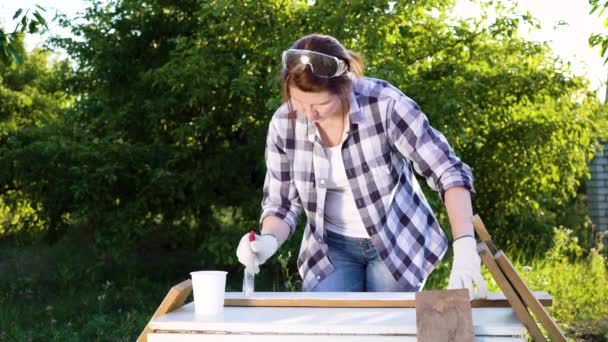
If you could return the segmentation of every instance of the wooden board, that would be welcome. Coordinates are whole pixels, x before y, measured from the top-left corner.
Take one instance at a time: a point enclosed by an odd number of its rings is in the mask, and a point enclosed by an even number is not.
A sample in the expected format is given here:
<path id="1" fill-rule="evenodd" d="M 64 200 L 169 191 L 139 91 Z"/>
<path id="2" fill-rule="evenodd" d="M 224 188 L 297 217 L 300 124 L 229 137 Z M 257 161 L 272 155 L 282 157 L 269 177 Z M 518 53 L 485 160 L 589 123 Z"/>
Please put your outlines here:
<path id="1" fill-rule="evenodd" d="M 243 296 L 241 292 L 227 292 L 225 295 L 225 306 L 250 307 L 356 307 L 414 308 L 416 305 L 415 293 L 401 292 L 300 292 L 256 292 L 248 296 Z M 488 298 L 484 299 L 476 299 L 471 302 L 472 307 L 476 308 L 491 307 L 507 307 L 511 306 L 503 293 L 488 293 Z M 543 305 L 548 306 L 552 306 L 552 299 L 547 292 L 534 292 L 534 296 Z"/>
<path id="2" fill-rule="evenodd" d="M 478 236 L 481 241 L 485 242 L 490 251 L 492 255 L 496 253 L 497 249 L 493 242 L 491 237 L 479 215 L 474 215 L 472 220 L 473 222 L 474 229 Z"/>
<path id="3" fill-rule="evenodd" d="M 147 342 L 147 335 L 153 331 L 150 326 L 150 322 L 156 317 L 158 317 L 174 310 L 182 306 L 192 290 L 192 283 L 191 278 L 172 287 L 152 317 L 150 321 L 146 326 L 138 338 L 136 342 Z"/>
<path id="4" fill-rule="evenodd" d="M 473 331 L 472 310 L 468 292 L 466 289 L 456 289 L 454 290 L 446 290 L 424 291 L 416 293 L 416 314 L 417 340 L 421 342 L 450 341 L 455 341 L 472 342 L 474 339 Z"/>
<path id="5" fill-rule="evenodd" d="M 474 228 L 479 237 L 481 241 L 491 241 L 492 239 L 484 224 L 479 215 L 475 214 L 477 215 L 474 215 L 472 220 L 473 222 Z"/>
<path id="6" fill-rule="evenodd" d="M 517 316 L 522 322 L 534 340 L 535 341 L 546 341 L 544 336 L 522 302 L 519 296 L 509 282 L 495 261 L 493 256 L 485 242 L 480 242 L 477 246 L 477 250 L 485 266 L 489 270 L 510 303 Z"/>
<path id="7" fill-rule="evenodd" d="M 500 250 L 495 256 L 495 260 L 511 284 L 518 293 L 524 302 L 530 309 L 545 328 L 553 341 L 567 341 L 565 337 L 555 322 L 551 318 L 547 312 L 535 297 L 530 289 L 521 277 L 505 254 Z"/>

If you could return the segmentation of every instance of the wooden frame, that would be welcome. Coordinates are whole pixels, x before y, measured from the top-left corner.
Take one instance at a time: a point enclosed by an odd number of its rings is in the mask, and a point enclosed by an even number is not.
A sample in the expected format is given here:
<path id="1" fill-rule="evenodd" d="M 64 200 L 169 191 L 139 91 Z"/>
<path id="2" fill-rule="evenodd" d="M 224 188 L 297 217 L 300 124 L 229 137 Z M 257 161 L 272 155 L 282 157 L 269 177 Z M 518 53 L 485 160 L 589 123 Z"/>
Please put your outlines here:
<path id="1" fill-rule="evenodd" d="M 485 242 L 480 242 L 477 246 L 477 250 L 483 262 L 509 301 L 518 318 L 519 318 L 535 341 L 546 341 L 544 336 L 522 302 L 519 296 L 515 291 L 498 266 Z"/>
<path id="2" fill-rule="evenodd" d="M 557 325 L 552 319 L 544 308 L 532 294 L 531 290 L 520 276 L 510 261 L 502 251 L 500 251 L 495 254 L 494 259 L 523 301 L 525 305 L 529 308 L 546 330 L 553 341 L 560 341 L 567 342 L 566 338 Z"/>
<path id="3" fill-rule="evenodd" d="M 154 318 L 160 316 L 164 314 L 172 311 L 182 306 L 192 290 L 192 281 L 189 279 L 172 287 L 152 317 L 150 321 Z M 147 335 L 153 330 L 149 327 L 150 323 L 148 323 L 138 338 L 136 342 L 147 342 Z"/>
<path id="4" fill-rule="evenodd" d="M 476 215 L 472 219 L 474 228 L 479 237 L 482 242 L 478 246 L 478 252 L 483 242 L 489 256 L 482 256 L 482 260 L 499 284 L 500 287 L 503 288 L 497 277 L 503 278 L 508 282 L 505 286 L 511 288 L 515 293 L 517 297 L 516 301 L 525 304 L 524 309 L 528 308 L 532 312 L 547 331 L 552 341 L 567 341 L 565 336 L 550 316 L 518 273 L 506 255 L 501 251 L 497 249 L 492 240 L 490 235 L 480 217 Z M 526 309 L 526 313 L 521 313 L 521 315 L 531 317 Z M 534 334 L 529 330 L 533 337 L 536 332 Z M 525 321 L 524 325 L 528 326 Z M 482 245 L 481 249 L 484 249 Z M 496 265 L 496 267 L 490 264 Z"/>
<path id="5" fill-rule="evenodd" d="M 289 292 L 287 296 L 280 292 L 257 292 L 252 295 L 245 296 L 238 292 L 226 292 L 224 302 L 226 307 L 234 306 L 239 307 L 351 307 L 355 308 L 368 307 L 397 308 L 412 308 L 416 307 L 416 293 L 372 293 L 374 292 L 357 293 L 353 296 L 349 293 L 343 293 L 339 296 L 308 292 Z M 502 293 L 489 293 L 487 298 L 483 299 L 476 299 L 470 302 L 473 308 L 490 307 L 510 307 L 510 303 Z M 552 299 L 547 292 L 536 292 L 532 295 L 544 306 L 552 306 Z"/>

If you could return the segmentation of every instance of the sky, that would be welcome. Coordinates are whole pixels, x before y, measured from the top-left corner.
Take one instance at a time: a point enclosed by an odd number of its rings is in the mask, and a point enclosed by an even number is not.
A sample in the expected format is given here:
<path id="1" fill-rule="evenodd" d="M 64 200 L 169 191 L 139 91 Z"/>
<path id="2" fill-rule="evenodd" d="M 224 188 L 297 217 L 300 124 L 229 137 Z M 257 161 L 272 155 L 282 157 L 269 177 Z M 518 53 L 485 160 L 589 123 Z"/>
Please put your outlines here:
<path id="1" fill-rule="evenodd" d="M 574 75 L 587 77 L 591 81 L 590 88 L 599 90 L 598 95 L 602 101 L 605 95 L 605 84 L 608 77 L 608 67 L 604 65 L 604 60 L 599 53 L 599 48 L 592 49 L 588 45 L 587 40 L 591 33 L 606 32 L 602 25 L 602 20 L 595 14 L 589 14 L 591 7 L 586 0 L 519 0 L 519 8 L 523 11 L 530 11 L 540 22 L 543 29 L 531 32 L 520 30 L 519 34 L 529 40 L 546 41 L 550 45 L 554 52 L 563 59 L 571 62 Z M 20 0 L 18 1 L 3 1 L 0 5 L 0 22 L 8 30 L 12 30 L 13 21 L 12 16 L 18 8 L 33 8 L 37 3 L 46 9 L 45 18 L 52 18 L 57 11 L 63 13 L 72 18 L 84 9 L 87 3 L 82 0 Z M 459 0 L 456 10 L 457 14 L 463 17 L 477 16 L 480 12 L 479 8 L 469 0 Z M 26 48 L 30 50 L 41 43 L 48 35 L 41 36 L 31 36 L 26 39 Z M 69 31 L 59 27 L 52 22 L 49 27 L 51 32 L 56 35 L 69 35 Z M 8 28 L 5 23 L 10 23 Z"/>
<path id="2" fill-rule="evenodd" d="M 86 6 L 86 2 L 82 0 L 15 0 L 11 1 L 0 1 L 0 25 L 4 27 L 7 31 L 13 31 L 15 23 L 12 17 L 19 8 L 34 10 L 37 4 L 44 8 L 47 12 L 42 12 L 44 18 L 48 21 L 54 17 L 57 12 L 65 14 L 70 18 L 75 17 L 78 12 L 82 12 Z M 43 36 L 37 35 L 26 37 L 26 49 L 31 50 L 36 46 L 42 43 L 49 35 L 47 34 Z M 69 30 L 60 27 L 57 23 L 51 22 L 49 26 L 50 31 L 55 35 L 66 36 L 70 34 Z"/>

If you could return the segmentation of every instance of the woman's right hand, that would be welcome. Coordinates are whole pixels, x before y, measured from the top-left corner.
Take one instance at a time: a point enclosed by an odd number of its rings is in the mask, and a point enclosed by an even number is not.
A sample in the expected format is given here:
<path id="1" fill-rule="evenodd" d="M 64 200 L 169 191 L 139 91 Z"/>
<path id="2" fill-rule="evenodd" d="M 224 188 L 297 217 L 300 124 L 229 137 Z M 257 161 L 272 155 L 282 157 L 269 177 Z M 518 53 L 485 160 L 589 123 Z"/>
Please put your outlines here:
<path id="1" fill-rule="evenodd" d="M 236 254 L 239 261 L 242 264 L 246 267 L 246 271 L 256 274 L 259 272 L 259 266 L 268 260 L 278 249 L 278 241 L 274 236 L 269 234 L 263 235 L 255 235 L 255 240 L 251 241 L 247 232 L 241 239 L 237 248 Z"/>

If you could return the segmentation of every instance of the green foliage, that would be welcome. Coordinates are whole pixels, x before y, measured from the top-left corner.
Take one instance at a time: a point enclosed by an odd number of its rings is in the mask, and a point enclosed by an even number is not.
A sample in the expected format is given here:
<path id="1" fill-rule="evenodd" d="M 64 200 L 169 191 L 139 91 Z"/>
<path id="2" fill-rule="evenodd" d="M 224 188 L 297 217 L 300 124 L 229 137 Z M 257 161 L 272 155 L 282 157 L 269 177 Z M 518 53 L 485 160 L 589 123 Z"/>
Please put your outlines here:
<path id="1" fill-rule="evenodd" d="M 608 35 L 605 33 L 592 33 L 588 39 L 590 46 L 600 46 L 601 50 L 600 52 L 601 56 L 605 57 L 608 62 Z M 599 0 L 588 0 L 590 5 L 592 5 L 592 10 L 591 8 L 590 14 L 597 13 L 598 17 L 603 17 L 605 11 L 608 6 L 608 2 Z M 604 18 L 604 27 L 608 27 L 608 18 Z"/>
<path id="2" fill-rule="evenodd" d="M 473 167 L 478 192 L 474 202 L 476 211 L 495 228 L 493 232 L 497 241 L 506 246 L 532 250 L 523 244 L 540 240 L 549 245 L 551 227 L 559 223 L 554 219 L 563 209 L 579 188 L 581 179 L 588 176 L 587 161 L 592 157 L 598 138 L 606 136 L 605 108 L 587 92 L 587 81 L 570 75 L 568 68 L 544 44 L 524 41 L 512 31 L 520 25 L 528 24 L 527 15 L 510 14 L 511 8 L 506 7 L 496 20 L 489 24 L 462 22 L 451 28 L 457 34 L 443 38 L 443 48 L 427 63 L 420 63 L 425 67 L 413 71 L 412 78 L 398 85 L 414 98 L 429 115 L 433 125 L 444 132 L 459 155 Z M 440 202 L 434 207 L 439 210 Z"/>
<path id="3" fill-rule="evenodd" d="M 267 123 L 280 101 L 276 78 L 280 68 L 279 53 L 304 33 L 319 32 L 334 35 L 348 47 L 366 55 L 368 75 L 387 79 L 417 101 L 428 115 L 433 126 L 444 132 L 454 149 L 474 170 L 476 182 L 475 210 L 491 225 L 498 244 L 510 248 L 544 252 L 551 246 L 552 230 L 577 192 L 599 139 L 607 137 L 605 109 L 587 89 L 586 80 L 572 76 L 569 70 L 544 44 L 522 40 L 516 33 L 521 25 L 537 25 L 528 13 L 517 13 L 509 6 L 497 6 L 497 17 L 456 21 L 449 12 L 455 1 L 318 1 L 310 5 L 305 1 L 279 0 L 241 1 L 154 1 L 116 0 L 106 2 L 92 1 L 79 22 L 61 21 L 72 29 L 77 38 L 54 39 L 55 46 L 64 48 L 74 61 L 74 72 L 66 71 L 61 87 L 78 100 L 67 108 L 47 106 L 53 119 L 48 123 L 8 110 L 11 119 L 1 119 L 7 132 L 0 146 L 0 179 L 2 199 L 11 209 L 30 208 L 37 214 L 30 231 L 43 231 L 48 241 L 56 241 L 69 232 L 81 231 L 91 236 L 100 259 L 119 261 L 132 249 L 159 245 L 169 250 L 198 250 L 197 266 L 234 268 L 236 243 L 242 234 L 257 225 L 264 172 L 263 153 Z M 448 222 L 437 195 L 429 196 L 445 227 Z M 298 251 L 297 235 L 284 248 L 285 253 Z M 270 266 L 278 275 L 280 268 L 274 259 Z M 5 220 L 5 230 L 10 230 L 14 220 Z"/>
<path id="4" fill-rule="evenodd" d="M 560 227 L 555 229 L 555 245 L 548 253 L 547 258 L 531 266 L 539 270 L 535 272 L 530 272 L 527 281 L 532 287 L 541 288 L 549 292 L 554 296 L 556 303 L 555 307 L 550 310 L 555 318 L 573 325 L 597 321 L 608 322 L 608 309 L 602 299 L 608 298 L 608 277 L 606 257 L 600 254 L 597 249 L 592 249 L 587 257 L 582 258 L 583 251 L 570 230 Z"/>
<path id="5" fill-rule="evenodd" d="M 150 260 L 150 255 L 133 254 L 128 271 L 121 268 L 119 272 L 111 266 L 98 263 L 92 250 L 79 238 L 64 240 L 53 246 L 42 244 L 16 247 L 4 244 L 0 249 L 0 341 L 133 341 L 150 318 L 154 307 L 158 305 L 158 298 L 163 298 L 172 284 L 183 276 L 183 269 L 176 267 L 174 260 L 166 260 L 156 265 L 150 265 L 142 260 Z M 171 271 L 181 272 L 180 276 L 167 276 Z M 156 268 L 156 274 L 148 268 Z"/>
<path id="6" fill-rule="evenodd" d="M 45 12 L 46 10 L 42 7 L 36 4 L 36 8 L 31 15 L 27 15 L 30 13 L 31 9 L 24 11 L 21 7 L 16 11 L 12 18 L 16 23 L 14 30 L 10 32 L 4 30 L 4 28 L 0 27 L 0 60 L 4 66 L 10 66 L 14 60 L 18 65 L 23 63 L 24 51 L 21 44 L 24 34 L 34 34 L 40 32 L 41 28 L 48 29 L 47 23 L 40 11 Z"/>
<path id="7" fill-rule="evenodd" d="M 291 251 L 288 251 L 287 254 L 281 254 L 277 257 L 280 264 L 283 278 L 284 280 L 284 286 L 287 291 L 294 292 L 301 292 L 301 282 L 299 274 L 295 273 L 291 271 L 290 262 L 292 255 Z"/>
<path id="8" fill-rule="evenodd" d="M 52 61 L 49 51 L 35 50 L 31 53 L 23 56 L 23 63 L 19 66 L 0 66 L 0 141 L 5 142 L 9 134 L 23 128 L 42 127 L 57 120 L 61 111 L 73 102 L 73 97 L 65 92 L 64 85 L 65 81 L 72 73 L 67 61 Z M 23 50 L 23 42 L 18 41 L 19 50 Z"/>
<path id="9" fill-rule="evenodd" d="M 71 73 L 68 62 L 51 62 L 50 53 L 46 51 L 35 50 L 31 54 L 23 54 L 23 63 L 19 66 L 12 65 L 6 66 L 0 65 L 0 150 L 8 152 L 11 148 L 15 135 L 42 130 L 50 130 L 45 126 L 53 125 L 58 121 L 60 112 L 69 106 L 74 101 L 72 96 L 66 93 L 63 88 L 64 81 Z M 0 182 L 3 195 L 0 199 L 0 236 L 14 236 L 18 231 L 27 240 L 35 239 L 47 226 L 39 212 L 38 202 L 32 200 L 31 194 L 36 194 L 9 182 Z M 46 169 L 48 165 L 23 160 L 21 167 L 28 168 L 33 166 L 37 169 Z M 10 159 L 2 159 L 3 171 L 10 165 L 16 165 L 19 161 Z M 5 177 L 20 177 L 16 174 L 5 175 Z M 19 42 L 19 49 L 23 49 L 22 42 Z M 38 144 L 43 147 L 46 143 Z M 30 134 L 30 138 L 37 138 Z"/>

